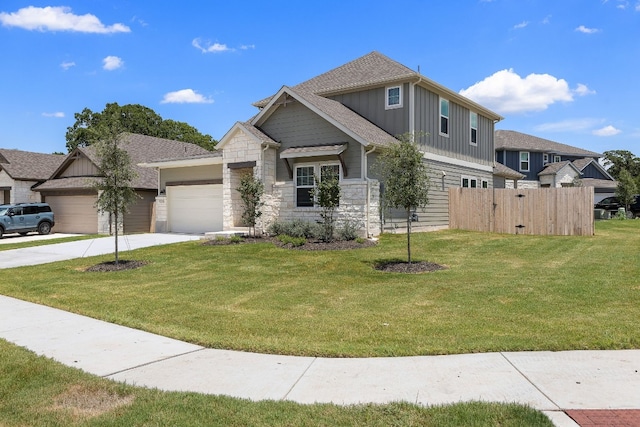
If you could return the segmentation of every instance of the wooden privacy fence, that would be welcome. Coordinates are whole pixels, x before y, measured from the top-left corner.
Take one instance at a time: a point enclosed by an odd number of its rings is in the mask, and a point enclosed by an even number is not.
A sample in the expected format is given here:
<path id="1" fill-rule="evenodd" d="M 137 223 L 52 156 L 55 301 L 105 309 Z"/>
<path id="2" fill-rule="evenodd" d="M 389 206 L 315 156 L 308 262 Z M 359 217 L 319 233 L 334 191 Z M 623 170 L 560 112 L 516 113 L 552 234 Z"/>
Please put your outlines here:
<path id="1" fill-rule="evenodd" d="M 592 187 L 571 187 L 567 188 L 505 189 L 449 188 L 449 228 L 500 233 L 542 235 L 577 235 L 586 236 L 594 234 L 594 193 Z"/>

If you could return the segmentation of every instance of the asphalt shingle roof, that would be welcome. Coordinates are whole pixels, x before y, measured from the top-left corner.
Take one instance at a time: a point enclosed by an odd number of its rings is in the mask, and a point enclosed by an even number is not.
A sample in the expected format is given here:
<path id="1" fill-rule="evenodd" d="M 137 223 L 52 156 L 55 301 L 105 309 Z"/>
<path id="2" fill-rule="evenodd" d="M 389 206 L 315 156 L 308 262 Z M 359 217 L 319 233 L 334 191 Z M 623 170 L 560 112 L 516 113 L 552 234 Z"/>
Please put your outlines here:
<path id="1" fill-rule="evenodd" d="M 511 130 L 496 130 L 494 134 L 494 144 L 496 150 L 519 150 L 535 152 L 544 152 L 576 156 L 580 156 L 596 158 L 602 157 L 602 154 L 586 150 L 545 139 Z"/>
<path id="2" fill-rule="evenodd" d="M 38 181 L 43 181 L 51 177 L 51 176 L 65 159 L 65 155 L 59 155 L 39 153 L 24 151 L 13 149 L 0 149 L 0 169 L 3 169 L 13 180 Z"/>
<path id="3" fill-rule="evenodd" d="M 158 183 L 157 173 L 156 169 L 137 166 L 141 163 L 170 159 L 181 159 L 199 156 L 210 156 L 215 154 L 195 144 L 147 136 L 138 134 L 126 133 L 124 137 L 124 143 L 120 146 L 129 153 L 132 166 L 138 176 L 134 181 L 132 186 L 137 189 L 157 189 Z M 75 177 L 73 178 L 54 178 L 39 186 L 37 190 L 85 188 L 91 187 L 89 177 Z M 91 146 L 76 149 L 98 166 L 100 162 L 95 147 Z M 56 175 L 60 174 L 73 160 L 69 156 L 66 162 L 57 169 Z"/>

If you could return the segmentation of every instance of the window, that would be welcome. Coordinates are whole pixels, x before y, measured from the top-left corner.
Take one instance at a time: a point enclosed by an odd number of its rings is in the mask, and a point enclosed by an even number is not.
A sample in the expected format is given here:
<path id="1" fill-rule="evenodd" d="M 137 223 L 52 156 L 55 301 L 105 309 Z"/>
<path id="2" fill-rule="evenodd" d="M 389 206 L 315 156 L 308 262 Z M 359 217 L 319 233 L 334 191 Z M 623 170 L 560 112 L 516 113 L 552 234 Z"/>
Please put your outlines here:
<path id="1" fill-rule="evenodd" d="M 519 153 L 520 161 L 520 168 L 519 166 L 520 171 L 525 171 L 525 172 L 529 171 L 529 152 L 521 152 Z"/>
<path id="2" fill-rule="evenodd" d="M 488 188 L 488 181 L 486 180 L 482 180 L 482 188 L 486 188 L 484 189 Z"/>
<path id="3" fill-rule="evenodd" d="M 472 177 L 462 176 L 461 181 L 461 186 L 464 188 L 478 188 L 478 182 L 477 178 Z"/>
<path id="4" fill-rule="evenodd" d="M 314 166 L 303 166 L 296 168 L 296 206 L 301 207 L 312 207 L 314 203 L 312 191 L 314 187 Z"/>
<path id="5" fill-rule="evenodd" d="M 389 109 L 400 108 L 402 107 L 402 86 L 394 86 L 392 87 L 387 87 L 386 92 L 385 109 Z"/>
<path id="6" fill-rule="evenodd" d="M 449 101 L 443 98 L 440 98 L 440 134 L 444 136 L 449 136 L 449 125 L 448 127 L 449 121 Z"/>
<path id="7" fill-rule="evenodd" d="M 473 112 L 470 112 L 470 144 L 476 146 L 477 146 L 477 135 L 478 121 L 478 117 L 477 113 Z"/>
<path id="8" fill-rule="evenodd" d="M 337 164 L 323 164 L 319 165 L 305 165 L 296 167 L 295 183 L 296 189 L 296 207 L 313 207 L 315 204 L 313 192 L 315 185 L 315 176 L 319 176 L 321 180 L 324 178 L 335 174 L 340 178 L 340 166 Z"/>
<path id="9" fill-rule="evenodd" d="M 548 162 L 549 164 L 549 155 L 546 153 L 544 153 L 543 156 L 543 164 L 545 164 L 545 166 Z"/>
<path id="10" fill-rule="evenodd" d="M 554 162 L 561 162 L 561 156 L 559 155 L 554 155 Z"/>

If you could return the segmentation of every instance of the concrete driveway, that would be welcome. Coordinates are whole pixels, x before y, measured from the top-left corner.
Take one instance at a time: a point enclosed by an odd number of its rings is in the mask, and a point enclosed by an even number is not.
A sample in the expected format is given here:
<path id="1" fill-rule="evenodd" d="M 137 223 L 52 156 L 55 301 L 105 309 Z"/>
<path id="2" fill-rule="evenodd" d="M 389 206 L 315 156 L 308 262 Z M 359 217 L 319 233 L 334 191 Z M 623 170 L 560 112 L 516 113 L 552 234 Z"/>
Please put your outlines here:
<path id="1" fill-rule="evenodd" d="M 62 243 L 55 243 L 33 247 L 10 250 L 0 252 L 0 269 L 42 264 L 73 259 L 115 253 L 115 240 L 113 235 L 91 239 Z M 119 251 L 126 251 L 147 247 L 203 239 L 201 235 L 147 233 L 118 236 Z M 57 238 L 67 236 L 63 234 L 54 234 L 45 236 L 35 235 L 1 238 L 2 243 L 34 240 L 38 239 Z"/>

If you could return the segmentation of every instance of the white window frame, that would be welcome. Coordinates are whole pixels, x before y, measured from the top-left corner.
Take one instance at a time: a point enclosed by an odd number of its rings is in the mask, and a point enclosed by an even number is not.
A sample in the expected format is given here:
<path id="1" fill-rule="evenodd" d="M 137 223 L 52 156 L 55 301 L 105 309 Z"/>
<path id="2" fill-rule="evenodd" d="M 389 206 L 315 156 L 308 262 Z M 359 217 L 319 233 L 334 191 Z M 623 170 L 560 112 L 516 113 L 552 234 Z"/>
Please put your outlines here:
<path id="1" fill-rule="evenodd" d="M 472 111 L 470 111 L 470 145 L 475 146 L 479 145 L 478 144 L 478 114 Z M 474 139 L 474 130 L 475 132 L 475 142 Z"/>
<path id="2" fill-rule="evenodd" d="M 561 156 L 559 155 L 554 155 L 554 163 L 562 162 L 561 161 Z"/>
<path id="3" fill-rule="evenodd" d="M 481 180 L 481 187 L 479 187 L 485 189 L 489 188 L 489 185 L 488 180 L 483 180 L 485 179 Z"/>
<path id="4" fill-rule="evenodd" d="M 439 134 L 442 136 L 449 137 L 450 125 L 450 104 L 449 100 L 445 98 L 439 97 Z M 446 132 L 443 132 L 442 125 L 444 119 L 446 119 L 447 126 Z M 445 102 L 447 106 L 447 113 L 445 116 L 443 113 L 443 102 Z"/>
<path id="5" fill-rule="evenodd" d="M 543 164 L 545 165 L 549 163 L 549 154 L 547 153 L 543 153 Z"/>
<path id="6" fill-rule="evenodd" d="M 478 184 L 479 180 L 475 177 L 467 176 L 462 174 L 461 179 L 461 187 L 464 188 L 482 188 L 478 186 Z M 466 182 L 467 185 L 465 185 L 465 180 Z"/>
<path id="7" fill-rule="evenodd" d="M 522 151 L 520 152 L 519 153 L 519 171 L 525 172 L 529 172 L 530 170 L 530 152 Z M 524 154 L 526 154 L 527 159 L 523 161 L 522 156 Z M 526 162 L 526 168 L 523 168 L 523 162 Z"/>
<path id="8" fill-rule="evenodd" d="M 338 166 L 338 174 L 339 182 L 342 182 L 343 177 L 341 164 L 337 161 L 325 161 L 327 162 L 308 163 L 310 162 L 296 164 L 294 168 L 294 186 L 295 208 L 298 209 L 309 209 L 318 207 L 316 200 L 312 198 L 313 202 L 313 206 L 298 206 L 298 188 L 306 188 L 313 189 L 315 186 L 315 177 L 321 178 L 321 171 L 322 167 L 327 166 Z M 313 167 L 314 182 L 312 186 L 307 185 L 303 185 L 299 186 L 297 180 L 297 170 L 300 168 L 307 168 L 309 167 Z"/>
<path id="9" fill-rule="evenodd" d="M 385 88 L 385 109 L 387 110 L 392 109 L 403 108 L 403 89 L 401 84 L 396 86 L 390 86 Z M 391 98 L 390 92 L 395 89 L 399 90 L 398 91 L 398 102 L 393 104 L 390 102 Z M 394 97 L 395 99 L 395 94 Z"/>

